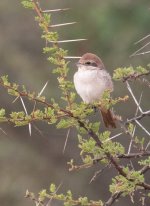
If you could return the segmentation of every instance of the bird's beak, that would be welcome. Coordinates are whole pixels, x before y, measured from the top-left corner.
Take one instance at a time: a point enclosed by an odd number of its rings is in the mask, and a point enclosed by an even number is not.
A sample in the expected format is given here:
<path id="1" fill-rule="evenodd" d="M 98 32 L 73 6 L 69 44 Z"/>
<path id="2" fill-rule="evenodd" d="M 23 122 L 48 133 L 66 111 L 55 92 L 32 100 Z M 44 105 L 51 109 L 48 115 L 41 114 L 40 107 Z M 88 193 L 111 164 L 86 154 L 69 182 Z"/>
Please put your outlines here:
<path id="1" fill-rule="evenodd" d="M 76 65 L 78 67 L 82 65 L 81 63 L 77 62 Z"/>

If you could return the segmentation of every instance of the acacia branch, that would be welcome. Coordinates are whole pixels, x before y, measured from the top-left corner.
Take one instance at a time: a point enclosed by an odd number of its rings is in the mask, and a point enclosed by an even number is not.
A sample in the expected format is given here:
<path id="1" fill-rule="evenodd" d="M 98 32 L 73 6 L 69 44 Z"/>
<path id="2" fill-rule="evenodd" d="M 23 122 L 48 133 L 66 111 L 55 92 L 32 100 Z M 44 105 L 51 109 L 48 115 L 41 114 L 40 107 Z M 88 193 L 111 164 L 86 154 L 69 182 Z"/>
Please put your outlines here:
<path id="1" fill-rule="evenodd" d="M 99 137 L 93 130 L 89 128 L 89 125 L 84 122 L 81 118 L 74 115 L 71 110 L 67 110 L 62 108 L 57 108 L 52 104 L 48 103 L 44 100 L 41 98 L 36 97 L 35 95 L 31 96 L 28 93 L 19 91 L 18 89 L 13 90 L 17 92 L 18 92 L 18 96 L 23 96 L 28 98 L 35 102 L 41 103 L 42 104 L 53 109 L 58 114 L 62 117 L 66 116 L 70 118 L 74 118 L 78 123 L 80 127 L 84 128 L 89 136 L 96 142 L 97 146 L 103 150 L 105 158 L 113 165 L 120 175 L 121 175 L 131 182 L 134 182 L 135 180 L 129 178 L 127 173 L 125 172 L 124 171 L 122 166 L 118 163 L 117 159 L 120 158 L 128 158 L 126 159 L 134 158 L 138 158 L 149 155 L 150 153 L 150 152 L 147 152 L 124 154 L 116 156 L 111 154 L 110 152 L 106 152 L 103 143 L 99 138 Z M 52 28 L 45 23 L 43 13 L 47 12 L 49 11 L 42 11 L 38 4 L 35 0 L 32 0 L 32 1 L 34 5 L 34 9 L 39 17 L 41 22 L 43 23 L 44 29 L 43 29 L 45 33 L 49 33 L 49 28 Z M 110 206 L 120 197 L 123 192 L 116 192 L 116 193 L 111 195 L 111 196 L 108 200 L 104 205 L 106 206 Z M 126 124 L 140 120 L 144 117 L 150 115 L 150 111 L 144 112 L 141 110 L 141 115 L 135 117 L 126 121 L 125 125 Z M 150 73 L 150 72 L 148 72 L 144 74 L 139 74 L 135 73 L 124 78 L 123 81 L 127 82 L 127 80 L 140 78 L 141 77 L 145 75 L 149 75 Z M 136 186 L 140 186 L 144 188 L 145 189 L 150 190 L 150 185 L 144 182 L 141 182 L 136 184 Z M 69 109 L 71 109 L 71 105 L 67 89 L 65 92 L 65 97 L 67 98 L 68 106 L 69 104 Z M 141 169 L 140 173 L 143 174 L 149 170 L 150 168 L 149 166 L 145 166 Z M 52 43 L 52 45 L 58 48 L 58 42 L 60 43 L 60 41 L 59 41 L 48 41 Z M 13 89 L 13 87 L 6 85 L 4 85 L 1 81 L 0 84 L 3 84 L 4 87 L 8 89 Z M 61 60 L 65 58 L 59 55 L 58 56 L 58 60 Z M 42 119 L 47 121 L 51 118 L 48 117 L 46 120 L 46 117 Z M 30 121 L 34 121 L 37 119 L 33 117 Z M 60 26 L 60 24 L 58 25 L 52 25 L 52 27 Z M 62 42 L 70 42 L 70 40 L 65 41 L 61 41 Z M 140 110 L 140 107 L 138 103 L 137 105 Z M 59 65 L 59 66 L 63 68 L 63 65 Z M 65 79 L 66 77 L 64 74 L 63 78 Z M 56 118 L 60 118 L 57 116 L 56 114 Z M 63 25 L 65 24 L 61 24 L 61 26 Z M 76 41 L 78 40 L 74 40 L 72 41 Z"/>
<path id="2" fill-rule="evenodd" d="M 81 121 L 79 117 L 75 117 L 71 112 L 61 108 L 60 107 L 59 112 L 62 112 L 70 117 L 76 119 L 80 126 L 80 127 L 84 128 L 87 132 L 89 136 L 93 138 L 98 146 L 102 149 L 104 149 L 103 146 L 103 144 L 99 138 L 94 132 L 93 130 L 88 128 L 85 124 L 85 123 Z M 122 166 L 119 165 L 116 160 L 116 157 L 112 156 L 109 152 L 104 152 L 107 158 L 116 169 L 119 173 L 121 175 L 128 179 L 130 182 L 131 180 L 127 178 L 127 175 L 123 170 Z M 27 92 L 21 92 L 17 89 L 14 90 L 21 96 L 24 96 L 28 98 L 29 99 L 33 99 L 31 100 L 36 101 L 45 105 L 48 107 L 52 107 L 51 108 L 56 110 L 56 109 L 53 105 L 46 102 L 42 100 L 35 97 L 31 97 Z M 14 88 L 10 85 L 5 85 L 1 79 L 0 84 L 2 85 L 6 88 L 8 89 L 12 89 Z M 150 189 L 148 185 L 143 183 L 140 185 L 146 189 Z"/>
<path id="3" fill-rule="evenodd" d="M 69 116 L 73 117 L 78 120 L 79 125 L 87 131 L 88 135 L 92 137 L 100 148 L 103 149 L 103 144 L 100 140 L 98 136 L 94 133 L 92 129 L 90 129 L 87 127 L 86 126 L 78 117 L 74 117 L 72 113 L 69 113 Z M 127 174 L 123 171 L 123 169 L 117 162 L 115 158 L 115 157 L 112 156 L 109 152 L 105 152 L 105 154 L 110 162 L 112 163 L 119 173 L 121 175 L 127 178 Z M 33 0 L 32 2 L 34 3 L 35 9 L 35 10 L 40 18 L 43 19 L 42 12 L 41 14 L 41 10 L 38 6 L 37 3 Z M 45 31 L 48 32 L 50 31 L 48 29 L 46 25 L 45 27 Z"/>
<path id="4" fill-rule="evenodd" d="M 150 171 L 150 165 L 145 165 L 140 171 L 141 174 L 145 174 L 149 169 Z"/>
<path id="5" fill-rule="evenodd" d="M 8 89 L 15 91 L 13 92 L 17 92 L 18 94 L 18 96 L 25 97 L 28 99 L 30 99 L 35 102 L 45 105 L 47 107 L 49 107 L 55 110 L 56 112 L 57 110 L 57 113 L 61 112 L 69 116 L 70 116 L 74 115 L 68 110 L 66 110 L 62 108 L 60 108 L 56 110 L 57 109 L 53 106 L 54 105 L 50 103 L 45 101 L 46 100 L 41 100 L 43 99 L 37 96 L 37 98 L 35 95 L 33 96 L 26 92 L 21 91 L 18 89 L 14 89 L 14 87 L 10 85 L 5 84 L 0 78 L 0 85 L 2 85 L 5 89 L 10 90 Z"/>
<path id="6" fill-rule="evenodd" d="M 44 18 L 43 17 L 42 12 L 38 5 L 35 1 L 36 0 L 32 0 L 34 7 L 34 9 L 39 17 L 40 17 L 41 21 L 44 22 Z M 49 30 L 47 26 L 48 25 L 44 25 L 44 29 L 47 34 L 49 31 Z"/>
<path id="7" fill-rule="evenodd" d="M 127 120 L 125 123 L 126 124 L 130 123 L 135 122 L 138 120 L 140 120 L 146 116 L 150 116 L 150 110 L 149 110 L 145 112 L 141 112 L 143 113 L 141 114 L 140 115 Z"/>
<path id="8" fill-rule="evenodd" d="M 130 76 L 123 77 L 123 80 L 122 78 L 123 82 L 125 82 L 129 80 L 136 80 L 141 77 L 144 76 L 148 76 L 150 73 L 150 71 L 148 71 L 148 72 L 140 74 L 136 73 L 136 72 L 132 74 L 128 75 Z"/>
<path id="9" fill-rule="evenodd" d="M 117 192 L 111 195 L 111 196 L 104 205 L 105 206 L 111 206 L 118 198 L 119 200 L 120 195 L 121 197 L 122 192 Z"/>
<path id="10" fill-rule="evenodd" d="M 116 200 L 120 198 L 121 194 L 123 194 L 123 192 L 117 192 L 111 195 L 111 196 L 104 205 L 105 206 L 111 206 Z M 150 185 L 149 185 L 145 183 L 141 183 L 136 185 L 144 187 L 144 189 L 148 189 L 149 190 L 150 189 Z"/>
<path id="11" fill-rule="evenodd" d="M 140 158 L 150 156 L 150 151 L 145 151 L 136 153 L 125 154 L 117 155 L 116 158 L 121 159 L 127 159 Z M 102 160 L 106 159 L 106 156 L 102 156 L 104 157 L 92 159 L 92 162 L 90 163 L 88 163 L 80 165 L 73 165 L 69 170 L 69 171 L 78 170 L 85 168 L 88 168 L 98 163 Z M 141 174 L 145 173 L 144 171 L 149 169 L 149 165 L 148 167 L 148 169 L 146 165 L 146 169 L 144 166 L 142 170 L 141 168 Z"/>
<path id="12" fill-rule="evenodd" d="M 145 156 L 149 156 L 150 155 L 150 151 L 146 151 L 137 153 L 124 154 L 118 155 L 117 158 L 131 159 L 132 158 L 140 158 Z"/>

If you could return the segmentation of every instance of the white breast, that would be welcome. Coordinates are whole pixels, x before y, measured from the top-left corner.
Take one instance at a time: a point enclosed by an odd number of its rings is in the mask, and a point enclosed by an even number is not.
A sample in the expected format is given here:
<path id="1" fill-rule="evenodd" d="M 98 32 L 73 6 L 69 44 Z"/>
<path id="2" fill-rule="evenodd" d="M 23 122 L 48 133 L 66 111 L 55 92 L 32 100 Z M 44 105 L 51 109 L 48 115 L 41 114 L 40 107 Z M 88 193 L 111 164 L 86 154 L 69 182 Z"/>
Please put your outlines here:
<path id="1" fill-rule="evenodd" d="M 86 70 L 78 68 L 80 69 L 75 73 L 74 78 L 74 82 L 75 88 L 77 92 L 85 103 L 91 103 L 95 101 L 100 99 L 104 91 L 108 89 L 113 90 L 113 86 L 110 75 L 105 71 L 107 70 L 101 70 L 97 69 L 91 70 L 92 69 Z"/>

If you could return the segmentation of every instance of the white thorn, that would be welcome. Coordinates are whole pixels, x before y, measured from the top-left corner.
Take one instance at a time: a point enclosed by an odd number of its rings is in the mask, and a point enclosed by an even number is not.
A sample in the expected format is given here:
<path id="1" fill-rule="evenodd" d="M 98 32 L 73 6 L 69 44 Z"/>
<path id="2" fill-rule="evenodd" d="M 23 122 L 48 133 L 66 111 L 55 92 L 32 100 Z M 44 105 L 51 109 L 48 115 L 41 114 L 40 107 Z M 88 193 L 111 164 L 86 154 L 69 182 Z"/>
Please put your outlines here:
<path id="1" fill-rule="evenodd" d="M 66 11 L 71 9 L 69 8 L 65 8 L 63 9 L 59 9 L 47 10 L 43 10 L 42 13 L 57 12 L 60 11 Z"/>
<path id="2" fill-rule="evenodd" d="M 26 114 L 27 116 L 28 114 L 28 113 L 25 105 L 23 100 L 21 96 L 20 95 L 20 99 L 23 107 Z"/>
<path id="3" fill-rule="evenodd" d="M 26 114 L 27 116 L 28 114 L 28 113 L 25 105 L 23 100 L 21 96 L 20 95 L 20 99 L 23 106 L 24 110 Z M 31 137 L 31 123 L 28 124 L 29 130 L 29 134 Z"/>
<path id="4" fill-rule="evenodd" d="M 134 95 L 128 82 L 127 80 L 126 82 L 128 91 L 129 91 L 134 101 L 141 113 L 143 113 L 143 112 L 139 104 Z"/>
<path id="5" fill-rule="evenodd" d="M 105 142 L 109 141 L 116 138 L 117 137 L 123 134 L 124 133 L 119 133 L 115 135 L 104 141 Z"/>
<path id="6" fill-rule="evenodd" d="M 70 132 L 70 127 L 67 132 L 66 140 L 65 141 L 63 150 L 63 154 L 64 154 L 67 144 Z"/>
<path id="7" fill-rule="evenodd" d="M 64 43 L 75 42 L 84 41 L 88 39 L 73 39 L 71 40 L 67 40 L 53 41 L 48 41 L 51 43 Z"/>
<path id="8" fill-rule="evenodd" d="M 150 134 L 148 130 L 146 130 L 145 126 L 144 128 L 142 124 L 140 124 L 140 122 L 136 120 L 135 121 L 146 133 L 147 134 L 150 136 Z"/>
<path id="9" fill-rule="evenodd" d="M 133 44 L 135 44 L 135 45 L 148 38 L 149 36 L 150 38 L 150 34 L 148 34 L 148 35 L 142 38 Z"/>
<path id="10" fill-rule="evenodd" d="M 78 22 L 68 22 L 70 23 L 66 23 L 58 24 L 50 25 L 49 28 L 52 28 L 64 26 L 76 24 Z"/>
<path id="11" fill-rule="evenodd" d="M 43 93 L 45 89 L 48 84 L 49 81 L 47 81 L 43 87 L 38 95 L 38 97 L 40 97 L 42 93 Z"/>
<path id="12" fill-rule="evenodd" d="M 132 145 L 135 132 L 136 128 L 136 126 L 134 126 L 133 132 L 131 138 L 128 150 L 128 154 L 130 154 L 131 149 Z"/>

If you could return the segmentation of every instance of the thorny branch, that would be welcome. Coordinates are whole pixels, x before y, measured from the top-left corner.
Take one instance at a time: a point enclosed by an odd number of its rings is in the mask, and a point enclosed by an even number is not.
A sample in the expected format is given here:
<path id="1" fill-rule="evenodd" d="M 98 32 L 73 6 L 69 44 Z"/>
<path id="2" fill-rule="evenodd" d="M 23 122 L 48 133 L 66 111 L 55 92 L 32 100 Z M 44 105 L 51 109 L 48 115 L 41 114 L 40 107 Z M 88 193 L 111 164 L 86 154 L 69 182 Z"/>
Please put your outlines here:
<path id="1" fill-rule="evenodd" d="M 129 153 L 125 154 L 121 154 L 116 156 L 116 159 L 137 159 L 150 156 L 150 151 L 143 151 L 141 152 L 133 153 L 127 154 Z M 102 157 L 93 159 L 91 163 L 88 163 L 80 165 L 71 165 L 71 168 L 69 168 L 69 171 L 84 169 L 91 167 L 91 166 L 96 164 L 100 162 L 101 160 L 106 159 L 106 156 L 104 156 Z M 149 168 L 149 167 L 149 166 L 145 168 L 147 168 L 146 170 L 150 169 Z M 145 170 L 144 168 L 140 170 Z"/>
<path id="2" fill-rule="evenodd" d="M 26 92 L 23 92 L 18 89 L 13 89 L 13 86 L 9 85 L 5 85 L 1 79 L 0 80 L 0 85 L 1 85 L 6 89 L 12 89 L 19 94 L 18 95 L 18 96 L 25 97 L 32 100 L 32 101 L 45 105 L 47 107 L 49 107 L 55 110 L 55 108 L 52 104 L 47 102 L 44 100 L 43 100 L 37 96 L 38 97 L 34 96 L 33 96 Z M 73 115 L 72 114 L 69 110 L 66 110 L 62 108 L 60 108 L 58 113 L 60 112 L 64 113 L 64 116 L 68 115 L 69 116 Z"/>
<path id="3" fill-rule="evenodd" d="M 136 122 L 136 120 L 140 120 L 146 116 L 150 116 L 150 110 L 149 110 L 145 112 L 141 112 L 143 113 L 137 116 L 127 120 L 125 123 L 126 124 Z"/>
<path id="4" fill-rule="evenodd" d="M 116 192 L 116 193 L 111 195 L 111 196 L 104 205 L 105 206 L 111 206 L 118 198 L 119 200 L 120 195 L 121 197 L 122 192 Z"/>
<path id="5" fill-rule="evenodd" d="M 133 179 L 129 179 L 127 174 L 124 171 L 122 166 L 118 163 L 117 159 L 120 158 L 126 158 L 128 159 L 133 158 L 137 158 L 150 155 L 149 151 L 146 152 L 134 153 L 132 153 L 119 155 L 115 157 L 111 154 L 109 152 L 105 152 L 106 157 L 109 161 L 115 168 L 118 172 L 121 175 L 127 179 L 128 181 L 133 182 Z M 98 147 L 99 146 L 103 151 L 103 143 L 99 138 L 97 134 L 91 129 L 88 128 L 86 124 L 82 121 L 81 121 L 79 117 L 75 117 L 71 111 L 63 109 L 64 108 L 59 108 L 59 111 L 57 111 L 58 115 L 60 112 L 62 116 L 67 116 L 76 119 L 79 125 L 86 130 L 87 134 L 94 139 Z M 130 90 L 131 95 L 135 102 L 141 114 L 126 121 L 125 124 L 126 124 L 140 120 L 146 116 L 150 116 L 150 110 L 145 112 L 142 110 L 131 90 L 130 86 L 128 86 L 129 92 Z M 27 93 L 26 92 L 22 92 L 17 89 L 16 88 L 16 92 L 18 92 L 19 96 L 23 97 L 27 97 L 35 102 L 40 103 L 55 110 L 55 107 L 51 104 L 39 98 L 34 96 L 32 97 Z M 121 196 L 122 192 L 118 192 L 114 194 L 105 202 L 104 206 L 110 206 Z M 46 12 L 41 10 L 36 2 L 37 1 L 32 0 L 33 4 L 34 4 L 34 8 L 37 14 L 40 18 L 42 20 L 44 20 L 42 14 Z M 140 78 L 141 76 L 150 74 L 150 72 L 147 73 L 139 75 L 136 75 L 136 74 L 125 78 L 123 81 L 127 82 L 128 80 Z M 142 187 L 146 190 L 150 190 L 150 185 L 144 182 L 140 182 L 142 183 L 138 183 L 135 185 Z M 141 174 L 143 174 L 149 170 L 150 168 L 149 166 L 145 166 L 140 170 Z M 3 84 L 2 80 L 1 82 L 0 80 L 0 84 L 7 89 L 12 89 L 12 87 L 8 85 Z M 47 25 L 45 25 L 44 28 L 46 33 L 48 33 L 49 29 Z M 141 49 L 140 49 L 133 55 L 137 55 L 138 53 Z M 55 45 L 55 47 L 57 42 L 51 42 Z M 68 102 L 69 104 L 69 100 L 68 98 Z"/>
<path id="6" fill-rule="evenodd" d="M 100 148 L 103 149 L 103 144 L 98 137 L 93 131 L 93 130 L 87 128 L 85 124 L 77 117 L 74 117 L 72 113 L 71 112 L 60 108 L 60 112 L 62 112 L 67 115 L 71 117 L 76 118 L 78 121 L 79 125 L 85 129 L 89 135 L 90 136 L 92 137 Z M 125 177 L 127 178 L 127 175 L 123 170 L 122 166 L 121 166 L 117 163 L 116 158 L 111 155 L 110 153 L 106 152 L 105 154 L 106 156 L 110 161 L 113 166 L 114 164 L 114 166 L 119 173 L 120 174 Z M 32 100 L 43 104 L 54 109 L 55 109 L 52 104 L 50 104 L 46 102 L 35 97 L 33 97 Z M 28 93 L 20 92 L 19 90 L 15 90 L 19 93 L 20 96 L 24 96 L 28 98 L 31 98 Z M 141 183 L 141 187 L 142 185 L 145 189 L 149 189 L 150 188 L 148 184 L 144 183 Z M 12 89 L 12 87 L 7 85 L 3 85 L 4 87 L 8 89 Z M 3 84 L 1 80 L 0 83 L 1 84 Z M 130 179 L 129 181 L 131 181 Z"/>
<path id="7" fill-rule="evenodd" d="M 150 72 L 145 72 L 147 73 L 139 74 L 135 73 L 126 77 L 123 78 L 123 82 L 126 82 L 128 80 L 135 80 L 140 78 L 141 77 L 150 75 Z"/>
<path id="8" fill-rule="evenodd" d="M 123 171 L 122 165 L 121 167 L 117 161 L 117 158 L 135 158 L 143 156 L 149 155 L 149 152 L 141 153 L 131 154 L 126 154 L 115 157 L 113 157 L 110 153 L 106 152 L 105 153 L 105 154 L 107 158 L 116 169 L 120 175 L 121 175 L 128 179 L 129 181 L 133 181 L 127 178 L 127 174 Z M 92 130 L 88 128 L 87 127 L 79 118 L 80 117 L 74 117 L 72 113 L 69 111 L 61 108 L 60 107 L 59 112 L 61 112 L 69 117 L 71 117 L 76 118 L 80 126 L 81 127 L 85 129 L 90 137 L 92 137 L 100 148 L 103 149 L 103 144 L 100 140 L 98 136 Z M 53 105 L 44 101 L 44 100 L 39 99 L 36 97 L 31 97 L 28 93 L 22 92 L 17 89 L 14 91 L 18 92 L 19 96 L 26 97 L 44 105 L 51 108 L 55 109 Z M 149 185 L 146 183 L 138 183 L 137 185 L 141 186 L 145 189 L 150 189 L 150 185 Z M 7 89 L 11 89 L 13 88 L 9 85 L 4 85 L 2 81 L 0 81 L 0 84 Z M 111 197 L 111 202 L 115 201 L 115 199 L 119 198 L 120 195 L 116 195 Z M 142 170 L 144 171 L 150 169 L 148 168 L 144 169 Z M 109 205 L 111 204 L 106 204 Z M 114 197 L 114 201 L 113 199 Z"/>
<path id="9" fill-rule="evenodd" d="M 140 120 L 144 118 L 146 116 L 150 116 L 150 110 L 143 112 L 142 108 L 141 108 L 140 104 L 137 100 L 134 94 L 133 93 L 133 92 L 130 85 L 128 81 L 126 81 L 127 88 L 136 105 L 138 110 L 139 110 L 141 114 L 137 116 L 137 114 L 135 115 L 136 116 L 130 119 L 125 121 L 124 124 L 127 125 L 127 124 L 135 122 L 139 126 L 143 129 L 143 131 L 147 132 L 145 133 L 148 134 L 150 137 L 150 134 L 146 129 L 138 120 Z"/>

